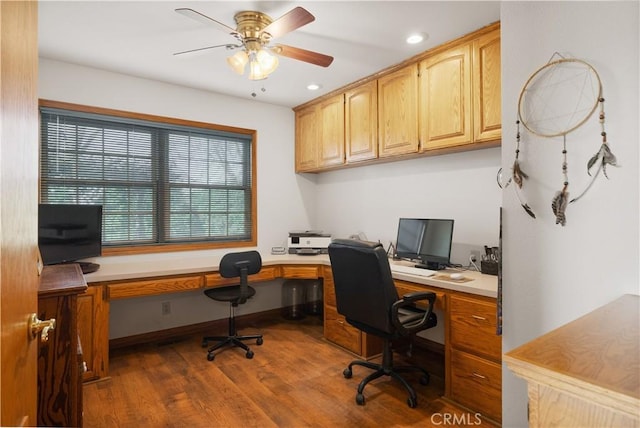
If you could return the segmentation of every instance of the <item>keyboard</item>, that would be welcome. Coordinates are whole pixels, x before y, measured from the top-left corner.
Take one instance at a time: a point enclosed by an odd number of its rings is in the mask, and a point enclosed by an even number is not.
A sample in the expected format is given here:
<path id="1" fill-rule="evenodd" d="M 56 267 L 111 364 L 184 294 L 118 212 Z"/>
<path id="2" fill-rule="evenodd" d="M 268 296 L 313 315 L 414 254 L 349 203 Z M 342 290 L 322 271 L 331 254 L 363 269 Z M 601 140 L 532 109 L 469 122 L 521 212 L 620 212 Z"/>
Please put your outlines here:
<path id="1" fill-rule="evenodd" d="M 436 271 L 426 269 L 403 265 L 395 264 L 391 264 L 391 268 L 392 272 L 397 272 L 419 276 L 428 277 L 435 275 Z"/>

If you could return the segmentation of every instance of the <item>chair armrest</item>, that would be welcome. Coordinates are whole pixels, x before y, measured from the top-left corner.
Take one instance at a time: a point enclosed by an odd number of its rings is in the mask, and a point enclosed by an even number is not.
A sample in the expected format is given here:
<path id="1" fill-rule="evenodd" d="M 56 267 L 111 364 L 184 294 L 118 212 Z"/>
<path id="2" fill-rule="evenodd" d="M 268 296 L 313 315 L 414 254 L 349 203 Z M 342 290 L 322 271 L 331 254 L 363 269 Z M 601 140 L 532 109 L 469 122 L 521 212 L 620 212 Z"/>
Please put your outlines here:
<path id="1" fill-rule="evenodd" d="M 428 324 L 433 323 L 432 318 L 433 308 L 437 295 L 433 292 L 423 292 L 419 291 L 405 294 L 401 300 L 396 301 L 392 306 L 391 311 L 391 320 L 395 328 L 403 335 L 408 335 L 433 326 Z M 416 311 L 416 316 L 411 317 L 403 323 L 400 319 L 400 315 L 399 311 L 404 308 L 409 308 Z M 429 301 L 428 308 L 424 311 L 415 309 L 415 303 L 421 301 Z"/>

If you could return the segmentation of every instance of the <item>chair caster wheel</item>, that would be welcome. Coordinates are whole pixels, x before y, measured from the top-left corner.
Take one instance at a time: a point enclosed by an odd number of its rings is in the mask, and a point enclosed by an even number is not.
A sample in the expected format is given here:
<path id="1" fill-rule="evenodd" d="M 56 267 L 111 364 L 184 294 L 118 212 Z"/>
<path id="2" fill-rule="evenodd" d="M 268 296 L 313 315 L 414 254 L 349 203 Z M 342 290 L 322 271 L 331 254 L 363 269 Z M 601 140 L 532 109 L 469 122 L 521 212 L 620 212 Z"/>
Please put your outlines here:
<path id="1" fill-rule="evenodd" d="M 357 393 L 356 396 L 356 403 L 359 405 L 364 405 L 365 403 L 365 399 L 363 394 L 361 393 Z"/>
<path id="2" fill-rule="evenodd" d="M 344 378 L 349 379 L 352 377 L 352 370 L 350 368 L 346 368 L 343 372 L 343 374 Z"/>
<path id="3" fill-rule="evenodd" d="M 254 354 L 250 349 L 248 352 L 247 350 L 246 357 L 248 359 L 252 359 L 254 355 Z"/>
<path id="4" fill-rule="evenodd" d="M 410 397 L 407 399 L 407 403 L 410 408 L 415 408 L 417 405 L 417 399 L 413 398 L 414 397 Z"/>
<path id="5" fill-rule="evenodd" d="M 263 344 L 263 338 L 257 338 L 256 342 L 257 343 L 255 344 L 259 346 Z"/>
<path id="6" fill-rule="evenodd" d="M 205 348 L 206 346 L 207 348 L 208 342 L 209 341 L 204 340 L 202 340 L 201 345 L 201 347 Z"/>
<path id="7" fill-rule="evenodd" d="M 213 361 L 215 357 L 215 355 L 211 353 L 207 355 L 207 360 L 209 361 Z"/>
<path id="8" fill-rule="evenodd" d="M 430 381 L 430 376 L 428 375 L 423 375 L 420 379 L 419 381 L 421 385 L 428 385 Z"/>

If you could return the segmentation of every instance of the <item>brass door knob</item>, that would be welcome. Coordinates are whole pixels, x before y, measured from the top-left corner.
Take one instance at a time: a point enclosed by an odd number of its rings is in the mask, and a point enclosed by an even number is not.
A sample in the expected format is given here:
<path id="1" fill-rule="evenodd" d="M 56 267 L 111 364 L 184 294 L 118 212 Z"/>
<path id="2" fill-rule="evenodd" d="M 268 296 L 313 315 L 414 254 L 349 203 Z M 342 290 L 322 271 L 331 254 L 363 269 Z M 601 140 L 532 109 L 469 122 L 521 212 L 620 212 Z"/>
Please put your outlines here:
<path id="1" fill-rule="evenodd" d="M 39 332 L 40 336 L 42 342 L 47 342 L 49 338 L 49 332 L 55 329 L 56 323 L 55 317 L 48 320 L 39 320 L 35 313 L 31 315 L 29 323 L 29 328 L 30 336 L 32 339 L 36 337 Z"/>

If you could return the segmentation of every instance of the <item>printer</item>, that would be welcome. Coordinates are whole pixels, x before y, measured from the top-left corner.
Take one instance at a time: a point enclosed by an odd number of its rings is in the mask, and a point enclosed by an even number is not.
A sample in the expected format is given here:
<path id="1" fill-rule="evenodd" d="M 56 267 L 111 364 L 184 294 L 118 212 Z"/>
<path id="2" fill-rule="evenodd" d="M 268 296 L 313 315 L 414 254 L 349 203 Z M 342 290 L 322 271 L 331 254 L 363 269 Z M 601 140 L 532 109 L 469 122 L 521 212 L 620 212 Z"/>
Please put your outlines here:
<path id="1" fill-rule="evenodd" d="M 289 233 L 288 242 L 288 250 L 289 254 L 307 255 L 328 254 L 328 247 L 331 242 L 331 234 L 323 234 L 322 231 L 293 231 Z"/>

